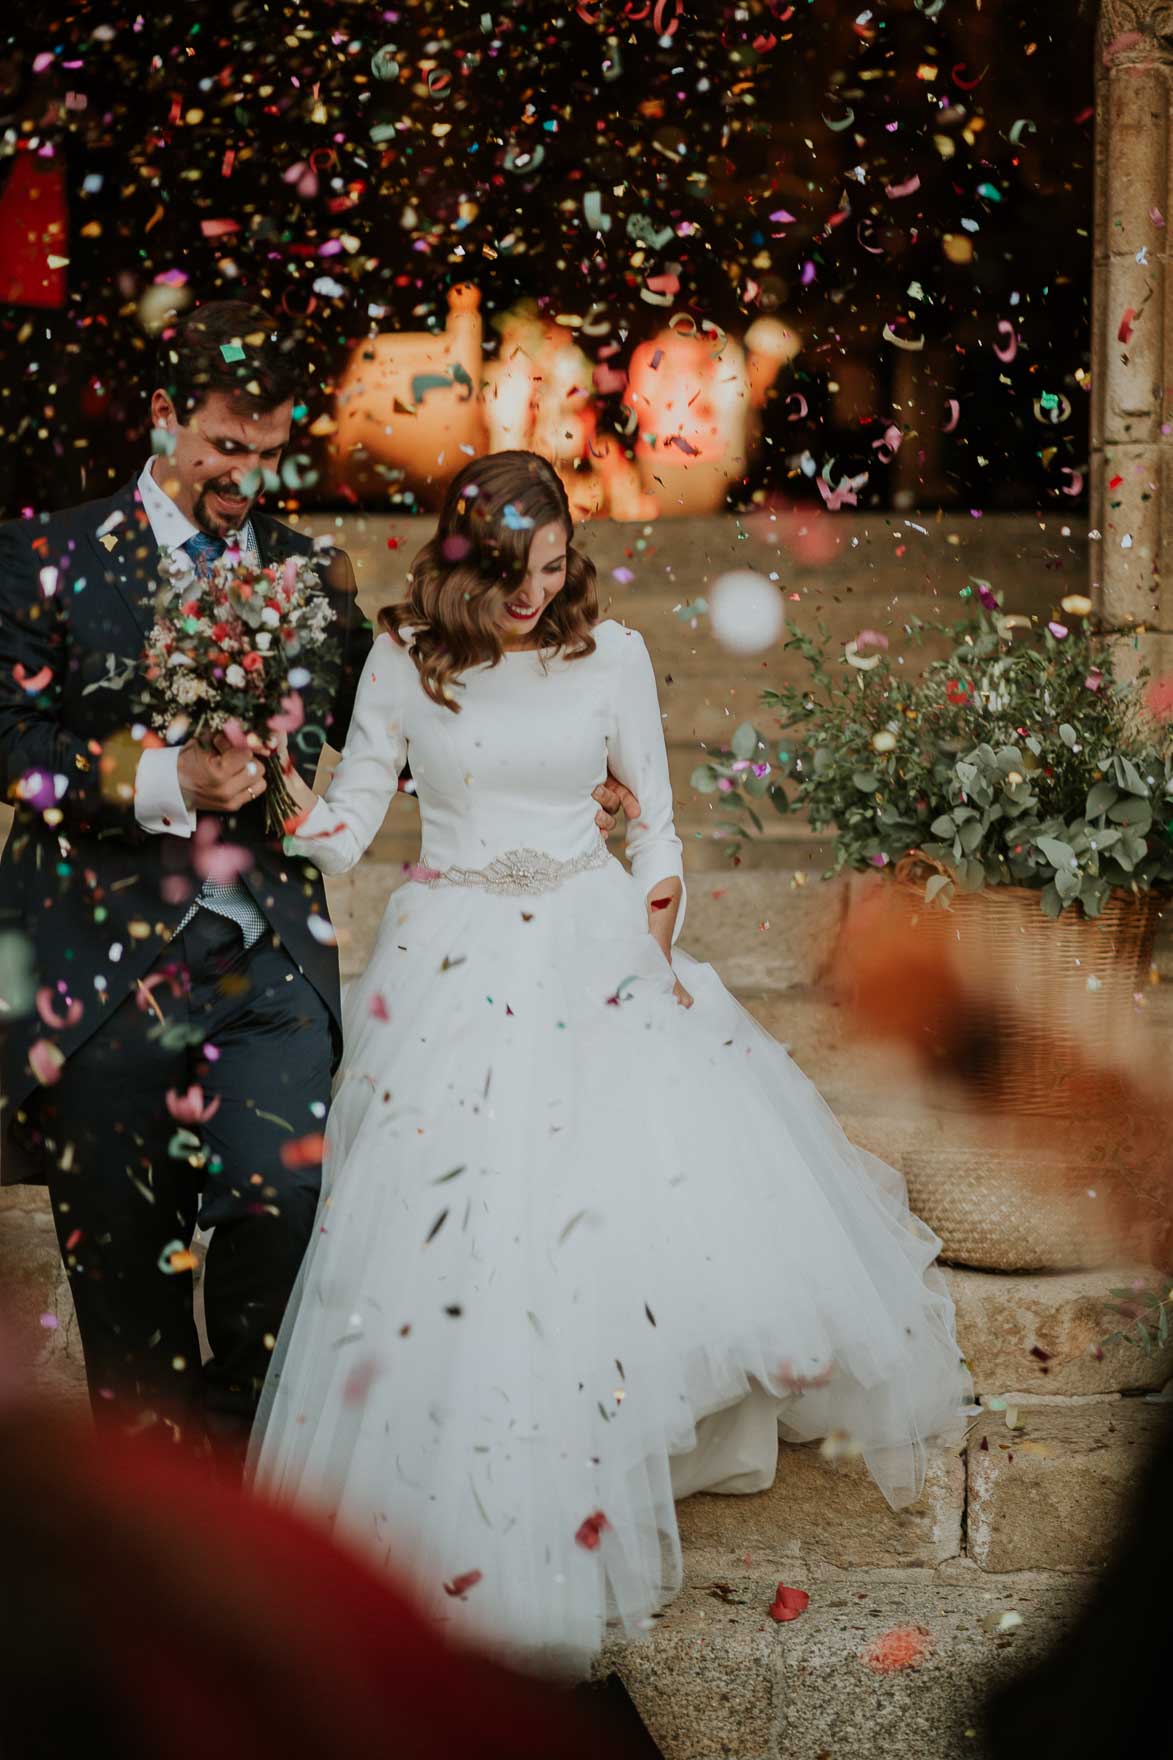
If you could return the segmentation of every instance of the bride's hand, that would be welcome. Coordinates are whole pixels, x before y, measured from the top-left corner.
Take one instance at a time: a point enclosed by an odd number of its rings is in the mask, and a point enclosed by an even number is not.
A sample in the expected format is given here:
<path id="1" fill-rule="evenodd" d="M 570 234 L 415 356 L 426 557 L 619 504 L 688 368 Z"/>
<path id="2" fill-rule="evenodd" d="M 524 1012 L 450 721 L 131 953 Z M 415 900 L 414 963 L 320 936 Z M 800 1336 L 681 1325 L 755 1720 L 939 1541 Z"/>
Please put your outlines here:
<path id="1" fill-rule="evenodd" d="M 674 983 L 673 995 L 679 1004 L 686 1008 L 692 1008 L 694 1000 L 691 994 L 685 989 L 680 980 L 676 979 Z"/>

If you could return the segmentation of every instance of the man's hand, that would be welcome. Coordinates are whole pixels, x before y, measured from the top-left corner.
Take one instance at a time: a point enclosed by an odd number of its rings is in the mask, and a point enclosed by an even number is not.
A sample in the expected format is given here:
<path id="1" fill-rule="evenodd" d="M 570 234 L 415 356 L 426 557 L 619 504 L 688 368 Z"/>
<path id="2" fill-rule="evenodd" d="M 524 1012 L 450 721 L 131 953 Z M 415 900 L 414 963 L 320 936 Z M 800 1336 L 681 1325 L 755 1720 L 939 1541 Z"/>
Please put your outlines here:
<path id="1" fill-rule="evenodd" d="M 265 792 L 266 782 L 263 754 L 246 748 L 235 748 L 220 737 L 209 747 L 191 740 L 182 747 L 178 760 L 178 780 L 187 805 L 197 810 L 221 812 L 235 812 Z"/>
<path id="2" fill-rule="evenodd" d="M 613 832 L 620 810 L 629 820 L 638 819 L 640 812 L 639 802 L 629 789 L 608 769 L 606 780 L 595 789 L 592 796 L 602 809 L 596 815 L 596 823 L 605 838 Z"/>

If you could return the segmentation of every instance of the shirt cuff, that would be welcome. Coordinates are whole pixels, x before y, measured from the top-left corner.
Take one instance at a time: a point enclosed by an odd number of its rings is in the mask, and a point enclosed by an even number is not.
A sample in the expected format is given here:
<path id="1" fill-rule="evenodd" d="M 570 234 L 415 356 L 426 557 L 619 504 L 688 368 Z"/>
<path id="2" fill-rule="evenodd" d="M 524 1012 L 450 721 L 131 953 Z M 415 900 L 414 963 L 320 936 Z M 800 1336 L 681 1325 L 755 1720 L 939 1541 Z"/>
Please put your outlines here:
<path id="1" fill-rule="evenodd" d="M 136 821 L 149 834 L 191 837 L 196 830 L 196 816 L 184 800 L 178 776 L 179 745 L 147 748 L 140 755 L 135 776 L 134 808 Z"/>

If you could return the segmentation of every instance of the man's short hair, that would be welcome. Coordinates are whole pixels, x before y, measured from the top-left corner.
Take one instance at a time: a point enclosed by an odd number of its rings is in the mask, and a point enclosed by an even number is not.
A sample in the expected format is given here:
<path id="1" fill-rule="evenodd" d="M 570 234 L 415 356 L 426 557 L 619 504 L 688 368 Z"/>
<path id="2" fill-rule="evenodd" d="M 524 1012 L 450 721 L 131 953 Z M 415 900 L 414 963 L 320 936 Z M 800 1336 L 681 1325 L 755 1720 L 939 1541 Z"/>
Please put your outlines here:
<path id="1" fill-rule="evenodd" d="M 158 347 L 157 385 L 167 391 L 183 424 L 208 396 L 220 392 L 238 401 L 249 415 L 267 412 L 299 394 L 302 382 L 295 337 L 281 331 L 275 319 L 263 309 L 243 301 L 211 301 L 183 315 Z"/>

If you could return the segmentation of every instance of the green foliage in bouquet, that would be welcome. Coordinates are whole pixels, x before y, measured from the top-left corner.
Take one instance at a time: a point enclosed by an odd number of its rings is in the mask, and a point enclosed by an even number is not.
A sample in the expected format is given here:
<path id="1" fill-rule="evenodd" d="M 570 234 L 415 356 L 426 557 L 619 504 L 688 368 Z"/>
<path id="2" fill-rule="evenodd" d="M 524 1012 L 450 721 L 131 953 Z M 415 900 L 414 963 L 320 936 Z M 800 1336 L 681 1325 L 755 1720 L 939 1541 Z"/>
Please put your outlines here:
<path id="1" fill-rule="evenodd" d="M 721 794 L 735 840 L 763 830 L 754 802 L 767 800 L 781 813 L 804 809 L 814 830 L 835 829 L 835 860 L 830 870 L 884 868 L 917 849 L 944 867 L 927 882 L 926 899 L 946 907 L 954 891 L 1004 884 L 1039 888 L 1042 912 L 1054 917 L 1077 901 L 1090 916 L 1101 912 L 1113 888 L 1148 889 L 1173 883 L 1173 760 L 1163 728 L 1141 708 L 1141 685 L 1116 679 L 1110 644 L 1079 617 L 1026 630 L 1001 615 L 991 592 L 982 591 L 984 609 L 953 625 L 909 624 L 905 631 L 913 644 L 946 635 L 952 651 L 915 674 L 889 652 L 885 636 L 867 630 L 845 647 L 795 631 L 784 645 L 806 664 L 806 680 L 762 693 L 765 707 L 776 711 L 778 732 L 766 734 L 747 721 L 734 732 L 730 750 L 696 768 L 692 787 Z"/>

